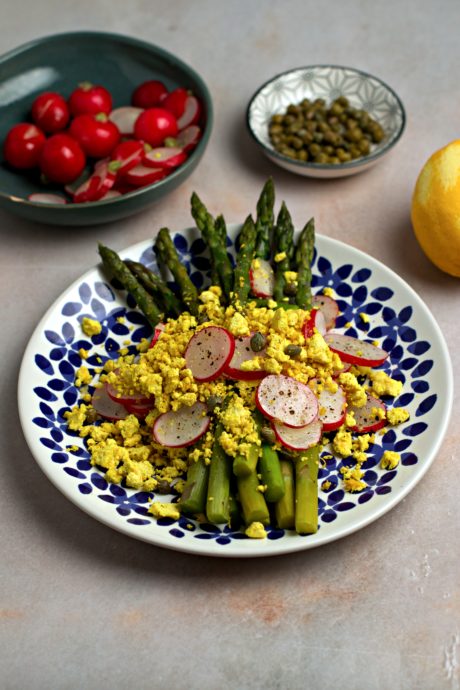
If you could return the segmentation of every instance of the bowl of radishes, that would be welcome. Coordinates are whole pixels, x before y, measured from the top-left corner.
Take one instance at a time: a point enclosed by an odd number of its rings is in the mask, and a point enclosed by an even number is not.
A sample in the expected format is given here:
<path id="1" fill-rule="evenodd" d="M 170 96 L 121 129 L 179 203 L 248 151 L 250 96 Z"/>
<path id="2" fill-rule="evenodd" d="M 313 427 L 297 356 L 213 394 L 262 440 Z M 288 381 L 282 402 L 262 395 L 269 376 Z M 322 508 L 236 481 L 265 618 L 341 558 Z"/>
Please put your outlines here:
<path id="1" fill-rule="evenodd" d="M 193 171 L 204 153 L 212 127 L 212 106 L 210 94 L 201 77 L 189 66 L 175 56 L 156 46 L 130 37 L 98 32 L 76 32 L 45 37 L 20 47 L 0 58 L 4 78 L 0 90 L 2 117 L 0 124 L 0 206 L 19 215 L 38 222 L 61 225 L 89 225 L 121 219 L 140 211 L 180 185 Z"/>

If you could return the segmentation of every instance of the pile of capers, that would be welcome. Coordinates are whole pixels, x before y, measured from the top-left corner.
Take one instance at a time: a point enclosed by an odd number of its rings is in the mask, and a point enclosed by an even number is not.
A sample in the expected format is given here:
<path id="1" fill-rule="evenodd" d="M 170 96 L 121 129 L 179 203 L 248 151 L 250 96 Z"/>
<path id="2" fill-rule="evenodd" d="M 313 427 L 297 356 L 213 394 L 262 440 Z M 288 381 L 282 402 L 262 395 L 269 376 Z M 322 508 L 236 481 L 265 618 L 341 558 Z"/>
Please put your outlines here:
<path id="1" fill-rule="evenodd" d="M 381 142 L 386 137 L 382 126 L 377 122 L 364 110 L 352 107 L 345 96 L 339 96 L 327 107 L 325 99 L 319 98 L 312 101 L 305 97 L 300 103 L 289 105 L 284 114 L 276 114 L 271 117 L 269 124 L 269 137 L 276 151 L 288 157 L 304 162 L 323 164 L 341 164 L 368 155 L 371 150 L 371 145 Z"/>

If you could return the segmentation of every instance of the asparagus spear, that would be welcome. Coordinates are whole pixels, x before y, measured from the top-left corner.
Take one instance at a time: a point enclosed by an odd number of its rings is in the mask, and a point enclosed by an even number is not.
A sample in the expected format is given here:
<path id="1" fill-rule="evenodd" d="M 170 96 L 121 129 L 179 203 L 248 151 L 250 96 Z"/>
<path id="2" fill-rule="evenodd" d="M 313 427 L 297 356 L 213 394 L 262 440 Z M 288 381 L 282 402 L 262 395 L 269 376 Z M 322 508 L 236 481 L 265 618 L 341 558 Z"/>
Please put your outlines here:
<path id="1" fill-rule="evenodd" d="M 280 500 L 275 505 L 275 514 L 277 523 L 280 528 L 287 529 L 293 529 L 295 525 L 295 500 L 294 469 L 292 461 L 288 459 L 281 459 L 280 464 L 284 487 L 284 494 Z"/>
<path id="2" fill-rule="evenodd" d="M 280 254 L 283 258 L 276 261 L 275 276 L 275 281 L 273 299 L 281 302 L 284 296 L 284 288 L 286 283 L 285 272 L 289 270 L 291 260 L 294 250 L 294 228 L 290 214 L 284 202 L 282 203 L 274 230 L 274 245 L 275 257 Z"/>
<path id="3" fill-rule="evenodd" d="M 211 215 L 194 191 L 191 198 L 192 215 L 209 249 L 211 260 L 219 277 L 223 293 L 228 299 L 233 287 L 233 270 L 232 265 L 227 253 L 226 243 L 222 237 L 222 228 L 216 232 L 215 223 Z"/>
<path id="4" fill-rule="evenodd" d="M 231 461 L 220 445 L 219 438 L 223 430 L 222 424 L 218 423 L 216 427 L 215 438 L 213 445 L 208 486 L 206 508 L 206 514 L 209 521 L 214 524 L 230 523 L 230 489 Z"/>
<path id="5" fill-rule="evenodd" d="M 236 304 L 245 305 L 250 291 L 249 273 L 254 254 L 256 239 L 256 229 L 252 218 L 249 214 L 242 227 L 240 234 L 239 250 L 237 255 L 236 264 L 234 275 L 234 283 L 233 300 Z"/>
<path id="6" fill-rule="evenodd" d="M 208 484 L 209 470 L 209 466 L 205 462 L 203 458 L 199 458 L 196 462 L 192 462 L 188 469 L 186 482 L 180 499 L 181 511 L 192 515 L 196 515 L 205 512 L 206 498 Z"/>
<path id="7" fill-rule="evenodd" d="M 295 262 L 298 275 L 298 284 L 295 302 L 300 308 L 307 309 L 311 309 L 311 265 L 313 258 L 315 235 L 314 219 L 311 218 L 304 227 L 298 239 L 295 251 Z"/>
<path id="8" fill-rule="evenodd" d="M 233 472 L 236 477 L 246 477 L 256 470 L 259 457 L 259 447 L 255 444 L 250 446 L 247 456 L 238 455 L 234 458 L 233 465 Z"/>
<path id="9" fill-rule="evenodd" d="M 198 293 L 196 288 L 193 284 L 184 265 L 181 262 L 167 228 L 162 228 L 159 232 L 155 241 L 154 248 L 156 254 L 161 263 L 165 264 L 170 270 L 179 286 L 183 300 L 191 314 L 198 316 Z"/>
<path id="10" fill-rule="evenodd" d="M 319 446 L 317 445 L 301 453 L 295 461 L 296 488 L 295 495 L 295 528 L 297 533 L 302 534 L 307 534 L 316 533 L 318 526 L 318 488 Z"/>
<path id="11" fill-rule="evenodd" d="M 105 246 L 99 243 L 99 252 L 105 269 L 121 282 L 123 286 L 135 299 L 138 306 L 145 315 L 152 326 L 154 326 L 163 320 L 164 316 L 160 311 L 152 296 L 148 294 L 144 288 L 125 264 L 116 252 Z"/>
<path id="12" fill-rule="evenodd" d="M 285 488 L 279 458 L 276 450 L 267 444 L 262 444 L 262 450 L 259 464 L 259 468 L 262 478 L 262 482 L 267 488 L 265 492 L 265 497 L 268 502 L 277 502 L 284 496 Z"/>
<path id="13" fill-rule="evenodd" d="M 184 310 L 180 300 L 177 297 L 161 278 L 142 263 L 129 260 L 125 260 L 125 264 L 137 278 L 147 291 L 163 306 L 166 313 L 172 317 L 178 317 Z"/>
<path id="14" fill-rule="evenodd" d="M 227 230 L 225 221 L 223 215 L 218 215 L 215 219 L 214 223 L 216 232 L 220 238 L 220 240 L 225 247 L 227 246 Z M 211 256 L 211 284 L 213 285 L 220 286 L 221 284 L 219 274 L 217 267 Z"/>
<path id="15" fill-rule="evenodd" d="M 271 233 L 274 221 L 274 209 L 275 193 L 273 179 L 270 177 L 266 182 L 263 188 L 257 204 L 256 231 L 257 235 L 255 251 L 255 256 L 259 258 L 269 259 L 271 251 Z"/>
<path id="16" fill-rule="evenodd" d="M 258 490 L 259 480 L 255 471 L 253 471 L 247 476 L 237 478 L 237 482 L 239 498 L 241 504 L 244 522 L 248 525 L 256 521 L 261 522 L 264 524 L 269 524 L 269 511 L 263 494 Z"/>

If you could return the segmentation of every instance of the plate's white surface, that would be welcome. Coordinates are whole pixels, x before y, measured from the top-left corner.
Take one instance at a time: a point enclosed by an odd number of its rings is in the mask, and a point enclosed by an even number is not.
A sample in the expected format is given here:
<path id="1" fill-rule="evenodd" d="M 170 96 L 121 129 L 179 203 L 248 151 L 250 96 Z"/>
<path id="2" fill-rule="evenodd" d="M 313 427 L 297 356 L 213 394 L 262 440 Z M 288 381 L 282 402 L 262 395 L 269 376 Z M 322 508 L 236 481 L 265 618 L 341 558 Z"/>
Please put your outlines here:
<path id="1" fill-rule="evenodd" d="M 375 259 L 349 246 L 327 237 L 317 236 L 314 270 L 315 292 L 326 286 L 334 287 L 343 310 L 342 325 L 351 323 L 347 331 L 373 339 L 372 331 L 378 330 L 380 344 L 393 345 L 387 371 L 404 375 L 406 382 L 400 402 L 411 411 L 411 419 L 377 442 L 369 475 L 371 486 L 362 494 L 342 494 L 339 484 L 327 493 L 320 490 L 320 513 L 319 530 L 315 535 L 301 536 L 271 527 L 268 540 L 250 540 L 224 530 L 201 529 L 193 520 L 182 518 L 178 524 L 160 523 L 146 516 L 147 496 L 133 490 L 109 486 L 95 468 L 86 468 L 83 440 L 66 432 L 61 414 L 77 394 L 72 384 L 73 371 L 80 363 L 76 354 L 78 340 L 89 340 L 81 333 L 80 322 L 85 315 L 100 319 L 104 326 L 101 343 L 92 347 L 106 357 L 105 348 L 110 339 L 121 344 L 128 336 L 110 331 L 121 312 L 141 331 L 146 327 L 138 312 L 126 306 L 125 294 L 111 289 L 98 267 L 93 268 L 67 289 L 50 308 L 36 328 L 25 351 L 19 377 L 18 398 L 21 423 L 30 450 L 45 474 L 64 495 L 86 512 L 103 523 L 128 535 L 159 546 L 200 554 L 231 557 L 276 555 L 314 547 L 341 538 L 371 523 L 395 506 L 420 481 L 435 457 L 447 428 L 453 397 L 450 358 L 440 330 L 429 310 L 414 291 L 398 276 Z M 175 235 L 176 245 L 184 261 L 199 281 L 206 264 L 196 229 L 189 229 Z M 401 448 L 404 461 L 391 473 L 379 468 L 377 460 L 383 449 Z M 124 257 L 155 264 L 151 240 L 133 246 L 120 254 Z M 322 475 L 335 481 L 338 469 L 336 462 Z M 364 311 L 370 315 L 370 323 L 366 325 L 358 315 Z M 234 238 L 239 226 L 231 226 L 228 230 Z M 67 449 L 74 445 L 80 446 L 77 453 Z"/>

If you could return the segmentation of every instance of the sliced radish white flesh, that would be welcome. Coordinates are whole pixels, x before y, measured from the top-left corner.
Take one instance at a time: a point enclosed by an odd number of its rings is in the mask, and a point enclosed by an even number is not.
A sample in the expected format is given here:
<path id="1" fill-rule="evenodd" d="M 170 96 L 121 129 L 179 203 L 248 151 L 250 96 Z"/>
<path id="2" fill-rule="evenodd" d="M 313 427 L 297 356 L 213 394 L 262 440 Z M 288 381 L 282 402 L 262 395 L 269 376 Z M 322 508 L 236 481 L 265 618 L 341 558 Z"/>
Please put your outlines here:
<path id="1" fill-rule="evenodd" d="M 286 447 L 292 450 L 306 450 L 317 444 L 320 440 L 322 435 L 323 426 L 320 420 L 316 419 L 305 426 L 300 428 L 294 428 L 287 426 L 275 421 L 272 422 L 272 426 L 275 432 L 276 437 L 279 442 Z"/>
<path id="2" fill-rule="evenodd" d="M 155 326 L 154 331 L 151 342 L 149 348 L 155 347 L 154 346 L 165 329 L 165 324 L 161 323 L 160 323 Z"/>
<path id="3" fill-rule="evenodd" d="M 139 164 L 127 172 L 123 177 L 123 181 L 135 187 L 140 187 L 148 185 L 158 181 L 164 178 L 166 174 L 165 170 L 149 167 Z"/>
<path id="4" fill-rule="evenodd" d="M 185 353 L 185 359 L 187 367 L 191 370 L 193 377 L 198 381 L 209 381 L 215 379 L 222 373 L 234 354 L 235 346 L 235 339 L 226 329 L 216 326 L 210 326 L 204 328 L 193 335 L 188 344 Z"/>
<path id="5" fill-rule="evenodd" d="M 318 308 L 313 308 L 310 313 L 309 318 L 305 322 L 303 326 L 303 332 L 305 339 L 311 338 L 316 331 L 322 335 L 326 334 L 326 324 L 324 314 Z"/>
<path id="6" fill-rule="evenodd" d="M 146 416 L 155 406 L 154 402 L 150 402 L 149 404 L 145 404 L 125 403 L 125 407 L 128 412 L 142 418 Z"/>
<path id="7" fill-rule="evenodd" d="M 171 169 L 179 166 L 188 158 L 182 149 L 177 147 L 157 147 L 144 154 L 143 162 L 148 167 L 164 169 L 163 168 Z"/>
<path id="8" fill-rule="evenodd" d="M 224 371 L 225 375 L 236 380 L 258 380 L 266 376 L 266 372 L 262 370 L 254 371 L 247 371 L 242 369 L 241 366 L 244 362 L 250 361 L 258 357 L 264 357 L 266 353 L 265 349 L 258 352 L 254 352 L 251 347 L 251 341 L 252 335 L 241 337 L 235 338 L 235 348 L 234 353 L 230 361 Z"/>
<path id="9" fill-rule="evenodd" d="M 180 132 L 176 138 L 177 146 L 181 148 L 185 152 L 187 152 L 196 146 L 201 137 L 201 128 L 196 125 L 191 125 Z"/>
<path id="10" fill-rule="evenodd" d="M 144 143 L 137 140 L 128 140 L 123 142 L 122 142 L 117 146 L 112 154 L 112 161 L 117 162 L 119 165 L 117 172 L 118 176 L 122 176 L 137 165 L 141 164 L 144 153 Z"/>
<path id="11" fill-rule="evenodd" d="M 114 421 L 126 418 L 129 414 L 124 405 L 119 402 L 113 400 L 108 394 L 106 384 L 102 388 L 97 388 L 93 394 L 91 401 L 94 408 L 99 415 L 111 421 Z"/>
<path id="12" fill-rule="evenodd" d="M 318 395 L 319 411 L 319 418 L 323 425 L 324 431 L 330 431 L 336 429 L 342 425 L 345 419 L 347 405 L 345 393 L 341 387 L 339 386 L 336 392 L 331 392 L 324 387 Z"/>
<path id="13" fill-rule="evenodd" d="M 106 390 L 109 397 L 115 402 L 117 402 L 123 405 L 143 405 L 151 403 L 151 398 L 140 393 L 130 395 L 126 394 L 120 394 L 114 386 L 110 384 L 106 384 Z"/>
<path id="14" fill-rule="evenodd" d="M 116 179 L 116 174 L 110 168 L 110 163 L 107 159 L 98 163 L 93 174 L 74 195 L 74 202 L 77 203 L 97 201 L 101 199 L 110 191 L 114 184 Z"/>
<path id="15" fill-rule="evenodd" d="M 73 195 L 73 201 L 76 203 L 85 203 L 90 201 L 94 193 L 99 186 L 99 177 L 93 174 L 80 185 L 75 191 Z"/>
<path id="16" fill-rule="evenodd" d="M 207 408 L 205 404 L 198 402 L 190 407 L 185 406 L 176 411 L 171 411 L 161 414 L 156 420 L 153 427 L 153 436 L 156 442 L 167 447 L 182 447 L 190 445 L 196 442 L 207 430 L 210 423 L 210 418 L 206 415 Z"/>
<path id="17" fill-rule="evenodd" d="M 275 277 L 273 269 L 270 263 L 263 259 L 256 259 L 252 262 L 249 274 L 251 291 L 254 296 L 262 298 L 269 298 L 273 296 L 275 280 Z"/>
<path id="18" fill-rule="evenodd" d="M 386 406 L 382 401 L 369 394 L 367 396 L 367 401 L 363 407 L 352 407 L 348 410 L 353 413 L 357 424 L 349 430 L 359 433 L 366 433 L 379 430 L 385 426 L 386 422 L 386 413 L 381 419 L 380 415 L 375 413 L 374 409 L 386 411 Z"/>
<path id="19" fill-rule="evenodd" d="M 118 191 L 113 189 L 109 189 L 104 195 L 101 199 L 107 200 L 117 198 L 123 195 Z"/>
<path id="20" fill-rule="evenodd" d="M 272 374 L 265 377 L 258 386 L 256 393 L 256 404 L 260 411 L 270 419 L 274 419 L 290 427 L 304 427 L 317 417 L 318 411 L 318 402 L 316 397 L 309 387 L 289 376 Z"/>
<path id="21" fill-rule="evenodd" d="M 332 298 L 328 296 L 324 295 L 316 295 L 312 297 L 312 306 L 320 310 L 324 314 L 326 326 L 326 329 L 329 330 L 335 326 L 336 319 L 339 314 L 339 308 L 337 302 Z"/>
<path id="22" fill-rule="evenodd" d="M 178 129 L 182 130 L 188 127 L 197 123 L 200 115 L 200 110 L 201 110 L 199 101 L 193 96 L 188 96 L 185 105 L 184 113 L 177 121 Z"/>
<path id="23" fill-rule="evenodd" d="M 373 367 L 381 364 L 388 358 L 388 353 L 382 349 L 372 344 L 360 340 L 354 337 L 342 334 L 327 332 L 324 337 L 330 349 L 338 354 L 343 362 L 347 362 L 351 364 Z"/>
<path id="24" fill-rule="evenodd" d="M 67 203 L 67 200 L 63 197 L 59 195 L 51 193 L 33 193 L 28 196 L 28 200 L 32 202 L 38 203 L 49 204 L 57 204 L 62 205 Z"/>
<path id="25" fill-rule="evenodd" d="M 109 120 L 113 122 L 118 128 L 123 136 L 133 135 L 134 131 L 134 127 L 137 119 L 144 109 L 129 106 L 113 109 L 109 115 Z"/>

